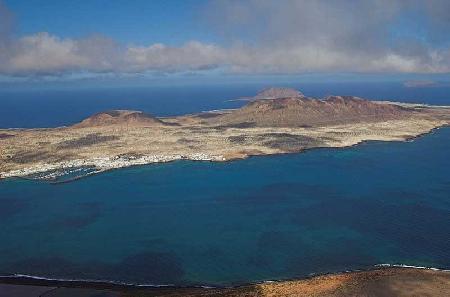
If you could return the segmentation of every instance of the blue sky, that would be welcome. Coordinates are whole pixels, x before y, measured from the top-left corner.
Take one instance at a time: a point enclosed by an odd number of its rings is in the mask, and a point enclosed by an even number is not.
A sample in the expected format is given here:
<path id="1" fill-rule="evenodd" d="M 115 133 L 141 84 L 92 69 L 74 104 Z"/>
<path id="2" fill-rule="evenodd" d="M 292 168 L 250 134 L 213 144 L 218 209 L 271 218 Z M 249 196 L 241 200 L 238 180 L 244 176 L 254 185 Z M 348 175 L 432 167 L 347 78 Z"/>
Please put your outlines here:
<path id="1" fill-rule="evenodd" d="M 316 80 L 407 80 L 411 79 L 448 81 L 450 76 L 450 0 L 381 0 L 375 1 L 277 0 L 179 0 L 153 1 L 95 0 L 86 1 L 54 0 L 0 0 L 0 81 L 4 83 L 24 82 L 93 80 L 106 81 L 127 81 L 147 79 L 155 81 L 175 80 L 198 81 L 227 79 L 239 81 L 280 77 Z"/>
<path id="2" fill-rule="evenodd" d="M 48 32 L 61 37 L 77 38 L 92 34 L 101 34 L 112 37 L 123 43 L 147 44 L 157 42 L 179 45 L 189 39 L 212 40 L 213 36 L 202 29 L 202 24 L 196 21 L 196 15 L 206 2 L 201 0 L 184 0 L 156 1 L 135 0 L 131 1 L 103 0 L 76 1 L 72 0 L 47 1 L 26 0 L 6 0 L 5 4 L 14 14 L 17 20 L 17 33 L 21 35 L 32 34 L 36 32 Z"/>

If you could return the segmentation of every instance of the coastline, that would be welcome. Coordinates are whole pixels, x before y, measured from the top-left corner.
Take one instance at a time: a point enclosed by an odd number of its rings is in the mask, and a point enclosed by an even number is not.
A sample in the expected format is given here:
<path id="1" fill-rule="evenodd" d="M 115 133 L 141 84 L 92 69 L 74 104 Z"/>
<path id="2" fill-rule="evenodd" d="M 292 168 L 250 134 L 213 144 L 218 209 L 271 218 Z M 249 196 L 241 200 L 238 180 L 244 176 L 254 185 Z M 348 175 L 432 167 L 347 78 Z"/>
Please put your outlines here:
<path id="1" fill-rule="evenodd" d="M 365 282 L 378 278 L 387 277 L 391 279 L 405 275 L 409 275 L 415 277 L 424 276 L 428 279 L 435 277 L 445 277 L 446 290 L 450 291 L 450 270 L 431 267 L 416 266 L 400 264 L 378 264 L 366 269 L 310 275 L 306 277 L 276 280 L 269 280 L 232 286 L 191 285 L 185 286 L 178 286 L 167 284 L 156 285 L 152 284 L 139 284 L 125 283 L 103 280 L 81 280 L 57 279 L 17 274 L 15 275 L 0 276 L 0 293 L 2 285 L 11 285 L 25 287 L 35 286 L 40 287 L 74 289 L 87 289 L 91 290 L 117 293 L 121 296 L 133 296 L 128 294 L 139 293 L 139 296 L 260 296 L 282 296 L 278 295 L 264 294 L 264 291 L 290 290 L 294 293 L 305 293 L 313 288 L 315 292 L 313 296 L 336 296 L 328 294 L 337 289 L 335 282 L 340 281 L 343 287 L 347 281 L 351 284 L 350 288 L 363 287 Z M 325 289 L 327 295 L 321 295 L 322 291 L 316 288 Z M 331 283 L 333 291 L 328 290 Z M 337 291 L 342 292 L 340 287 Z"/>
<path id="2" fill-rule="evenodd" d="M 155 163 L 163 163 L 172 162 L 178 160 L 205 161 L 227 161 L 221 156 L 212 156 L 200 153 L 186 156 L 184 155 L 145 155 L 138 158 L 129 159 L 118 157 L 98 157 L 90 159 L 78 159 L 57 163 L 47 164 L 43 164 L 33 167 L 6 172 L 0 172 L 0 180 L 13 177 L 20 177 L 25 178 L 28 176 L 35 174 L 40 174 L 56 170 L 68 170 L 86 167 L 92 167 L 96 170 L 83 176 L 87 176 L 115 169 L 141 165 L 147 165 Z M 58 175 L 52 176 L 42 179 L 53 179 L 53 177 L 58 177 Z"/>
<path id="3" fill-rule="evenodd" d="M 342 149 L 349 148 L 373 141 L 378 142 L 409 142 L 432 133 L 439 129 L 450 127 L 448 123 L 443 124 L 417 134 L 406 137 L 402 139 L 360 140 L 354 143 L 349 142 L 342 145 L 317 147 L 311 147 L 296 151 L 282 152 L 250 153 L 229 156 L 219 155 L 211 155 L 204 153 L 197 153 L 189 155 L 146 155 L 135 158 L 124 157 L 120 156 L 110 157 L 100 157 L 89 159 L 79 159 L 50 164 L 41 164 L 33 167 L 7 172 L 0 172 L 0 181 L 10 178 L 20 178 L 34 180 L 48 180 L 53 184 L 58 184 L 65 183 L 112 170 L 130 167 L 172 162 L 181 160 L 196 161 L 221 162 L 226 162 L 244 159 L 259 156 L 259 157 L 284 154 L 301 153 L 317 149 Z M 57 179 L 66 175 L 65 171 L 71 172 L 82 168 L 93 168 L 92 172 L 70 178 L 66 180 L 60 181 Z M 44 174 L 43 178 L 33 178 L 29 175 Z M 60 175 L 57 173 L 45 174 L 54 171 L 61 171 Z"/>
<path id="4" fill-rule="evenodd" d="M 255 100 L 237 110 L 219 110 L 173 117 L 153 117 L 140 111 L 120 110 L 98 113 L 74 125 L 54 128 L 20 129 L 0 129 L 10 136 L 1 139 L 0 156 L 0 179 L 41 175 L 42 179 L 52 180 L 64 175 L 73 175 L 79 168 L 94 167 L 93 171 L 75 178 L 119 168 L 180 160 L 223 162 L 257 156 L 296 153 L 317 148 L 341 148 L 350 147 L 368 141 L 407 141 L 450 124 L 450 109 L 446 106 L 434 106 L 403 103 L 370 101 L 355 97 L 330 96 L 323 100 L 301 97 Z"/>

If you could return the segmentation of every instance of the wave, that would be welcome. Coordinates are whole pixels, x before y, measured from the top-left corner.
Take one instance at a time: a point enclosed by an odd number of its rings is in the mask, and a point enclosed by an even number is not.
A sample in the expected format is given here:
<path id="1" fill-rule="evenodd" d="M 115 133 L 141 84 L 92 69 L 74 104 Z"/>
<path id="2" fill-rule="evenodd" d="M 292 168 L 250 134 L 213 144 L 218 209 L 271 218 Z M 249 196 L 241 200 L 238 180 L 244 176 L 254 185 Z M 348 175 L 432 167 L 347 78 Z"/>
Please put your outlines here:
<path id="1" fill-rule="evenodd" d="M 101 286 L 110 288 L 114 287 L 131 288 L 201 288 L 205 289 L 224 288 L 236 287 L 250 285 L 288 281 L 293 281 L 305 279 L 309 279 L 314 277 L 328 275 L 333 275 L 358 272 L 363 272 L 386 268 L 398 268 L 419 269 L 446 272 L 450 272 L 450 269 L 439 268 L 435 267 L 420 266 L 401 264 L 380 263 L 367 268 L 368 269 L 356 269 L 325 273 L 312 273 L 307 276 L 298 278 L 266 280 L 243 283 L 236 286 L 232 285 L 231 286 L 211 285 L 204 284 L 202 285 L 186 285 L 164 284 L 142 284 L 127 282 L 98 279 L 76 279 L 54 278 L 23 274 L 0 275 L 0 284 L 4 280 L 13 280 L 17 282 L 30 280 L 44 283 L 71 284 L 73 285 L 78 284 L 86 284 L 88 288 L 89 285 L 96 286 Z"/>
<path id="2" fill-rule="evenodd" d="M 384 267 L 389 268 L 387 267 L 402 268 L 406 268 L 421 269 L 437 271 L 450 272 L 450 270 L 449 269 L 445 269 L 433 267 L 419 266 L 410 265 L 402 264 L 395 264 L 384 263 L 380 264 L 373 265 L 376 267 Z"/>
<path id="3" fill-rule="evenodd" d="M 42 283 L 47 283 L 72 284 L 77 284 L 96 285 L 108 287 L 145 288 L 201 288 L 206 289 L 221 288 L 225 288 L 226 286 L 199 285 L 186 285 L 164 284 L 138 284 L 138 283 L 98 279 L 85 279 L 55 278 L 39 276 L 35 275 L 23 274 L 12 274 L 8 275 L 0 275 L 0 283 L 2 283 L 2 279 L 5 280 L 14 280 L 18 281 L 22 280 L 27 281 L 27 280 L 38 281 L 42 281 Z"/>

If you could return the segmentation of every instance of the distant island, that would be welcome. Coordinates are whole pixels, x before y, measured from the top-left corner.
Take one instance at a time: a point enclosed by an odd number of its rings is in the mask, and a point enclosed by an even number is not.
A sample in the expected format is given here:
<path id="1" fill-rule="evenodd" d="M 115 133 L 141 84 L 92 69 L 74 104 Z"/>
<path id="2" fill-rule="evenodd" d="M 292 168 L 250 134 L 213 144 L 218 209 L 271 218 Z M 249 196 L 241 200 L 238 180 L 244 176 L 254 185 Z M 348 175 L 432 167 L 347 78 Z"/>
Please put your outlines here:
<path id="1" fill-rule="evenodd" d="M 37 176 L 50 179 L 87 168 L 91 168 L 88 174 L 128 166 L 180 160 L 228 161 L 251 156 L 298 152 L 318 147 L 347 147 L 366 141 L 404 141 L 450 123 L 450 108 L 445 106 L 433 106 L 368 100 L 352 96 L 330 96 L 319 99 L 307 97 L 297 90 L 282 88 L 269 88 L 254 96 L 248 104 L 238 109 L 206 112 L 183 116 L 158 118 L 140 111 L 124 110 L 115 110 L 98 113 L 72 126 L 42 129 L 0 129 L 0 178 Z"/>

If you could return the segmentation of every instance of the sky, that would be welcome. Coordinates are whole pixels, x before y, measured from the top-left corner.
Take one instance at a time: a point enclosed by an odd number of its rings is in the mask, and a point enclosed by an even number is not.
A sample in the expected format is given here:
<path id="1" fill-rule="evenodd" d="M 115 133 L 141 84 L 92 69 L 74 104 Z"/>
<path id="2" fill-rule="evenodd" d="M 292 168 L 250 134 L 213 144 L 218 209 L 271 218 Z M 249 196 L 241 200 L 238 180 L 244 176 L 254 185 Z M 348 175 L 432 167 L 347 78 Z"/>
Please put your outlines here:
<path id="1" fill-rule="evenodd" d="M 21 82 L 99 80 L 117 81 L 151 79 L 161 81 L 173 79 L 195 81 L 268 77 L 306 77 L 313 80 L 332 79 L 440 80 L 450 81 L 450 0 L 338 0 L 334 1 L 318 0 L 159 0 L 146 1 L 106 0 L 77 1 L 73 0 L 0 0 L 0 82 Z"/>

